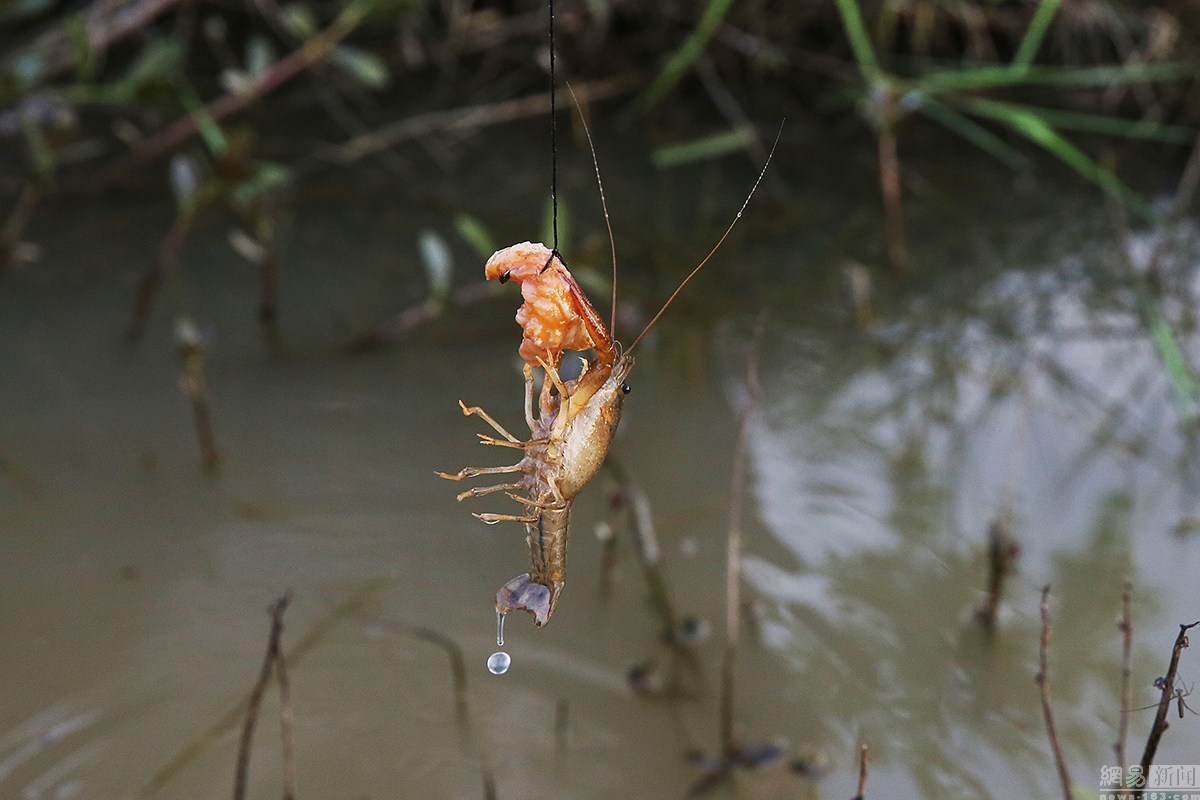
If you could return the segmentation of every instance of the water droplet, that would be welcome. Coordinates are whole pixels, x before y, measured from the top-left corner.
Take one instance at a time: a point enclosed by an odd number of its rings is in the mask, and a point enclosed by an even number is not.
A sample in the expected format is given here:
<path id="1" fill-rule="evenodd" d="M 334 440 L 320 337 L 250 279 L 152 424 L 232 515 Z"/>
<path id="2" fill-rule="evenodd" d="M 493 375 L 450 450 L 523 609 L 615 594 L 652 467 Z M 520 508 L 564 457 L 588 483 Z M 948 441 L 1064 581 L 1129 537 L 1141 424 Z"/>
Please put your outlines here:
<path id="1" fill-rule="evenodd" d="M 494 519 L 487 519 L 480 517 L 483 522 L 488 525 L 494 525 L 498 524 L 500 520 Z"/>
<path id="2" fill-rule="evenodd" d="M 486 663 L 488 671 L 495 675 L 504 675 L 508 670 L 511 663 L 511 659 L 509 655 L 503 651 L 499 651 L 494 653 L 488 658 Z"/>
<path id="3" fill-rule="evenodd" d="M 506 613 L 497 609 L 497 647 L 504 647 L 504 625 Z"/>

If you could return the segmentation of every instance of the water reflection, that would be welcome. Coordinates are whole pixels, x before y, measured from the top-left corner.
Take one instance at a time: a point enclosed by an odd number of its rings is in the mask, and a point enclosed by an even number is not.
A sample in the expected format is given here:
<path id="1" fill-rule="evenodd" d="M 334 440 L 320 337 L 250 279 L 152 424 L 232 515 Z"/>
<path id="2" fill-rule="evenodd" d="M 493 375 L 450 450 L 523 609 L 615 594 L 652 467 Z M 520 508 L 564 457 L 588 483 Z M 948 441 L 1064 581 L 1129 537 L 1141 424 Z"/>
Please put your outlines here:
<path id="1" fill-rule="evenodd" d="M 1169 562 L 1196 548 L 1170 535 L 1192 512 L 1196 474 L 1170 379 L 1144 326 L 1125 260 L 1097 246 L 1042 268 L 1009 271 L 967 294 L 934 291 L 907 301 L 899 322 L 883 324 L 873 336 L 801 323 L 787 324 L 764 369 L 764 411 L 750 437 L 760 520 L 787 554 L 748 556 L 746 577 L 772 605 L 763 633 L 814 694 L 806 700 L 815 738 L 843 752 L 856 741 L 870 742 L 873 761 L 890 765 L 922 796 L 989 797 L 1005 794 L 1016 784 L 1037 797 L 1054 785 L 1033 677 L 1037 660 L 1037 586 L 1052 584 L 1051 680 L 1064 747 L 1082 785 L 1092 786 L 1094 766 L 1111 753 L 1119 707 L 1120 646 L 1115 626 L 1124 579 L 1133 582 L 1145 631 L 1163 630 L 1157 606 L 1186 614 L 1195 592 L 1172 578 Z M 985 530 L 1002 513 L 1011 514 L 1022 557 L 998 631 L 991 637 L 974 620 L 988 576 Z M 1200 295 L 1190 259 L 1158 257 L 1156 281 L 1172 291 L 1160 308 L 1177 329 L 1190 330 L 1188 309 Z M 1134 269 L 1147 270 L 1156 241 L 1138 236 L 1131 247 Z"/>

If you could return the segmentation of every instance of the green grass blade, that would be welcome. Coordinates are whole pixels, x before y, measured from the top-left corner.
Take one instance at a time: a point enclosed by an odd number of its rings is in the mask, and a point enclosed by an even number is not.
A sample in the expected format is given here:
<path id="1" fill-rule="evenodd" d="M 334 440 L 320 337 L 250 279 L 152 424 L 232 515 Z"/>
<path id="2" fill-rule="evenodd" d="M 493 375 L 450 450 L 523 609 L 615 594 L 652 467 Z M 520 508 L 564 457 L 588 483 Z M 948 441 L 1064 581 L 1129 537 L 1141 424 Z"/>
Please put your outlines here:
<path id="1" fill-rule="evenodd" d="M 1031 67 L 1033 60 L 1043 41 L 1053 18 L 1062 0 L 1042 0 L 1028 28 L 1010 65 L 1011 70 L 1022 74 Z"/>
<path id="2" fill-rule="evenodd" d="M 878 64 L 871 40 L 865 26 L 858 4 L 858 0 L 837 0 L 837 7 L 842 20 L 843 27 L 851 45 L 855 59 L 862 73 L 871 83 L 882 78 L 882 71 Z"/>
<path id="3" fill-rule="evenodd" d="M 1024 86 L 1057 86 L 1067 88 L 1081 88 L 1146 83 L 1193 78 L 1199 69 L 1195 63 L 1171 62 L 1169 63 L 1115 65 L 1092 67 L 1031 67 L 1023 72 L 1016 72 L 1008 66 L 939 71 L 921 76 L 915 83 L 924 93 L 936 93 Z"/>
<path id="4" fill-rule="evenodd" d="M 1025 155 L 973 120 L 937 100 L 930 98 L 923 98 L 920 108 L 922 113 L 999 160 L 1015 170 L 1019 170 L 1028 166 L 1029 160 Z"/>
<path id="5" fill-rule="evenodd" d="M 633 104 L 634 112 L 641 113 L 647 111 L 655 105 L 674 87 L 704 50 L 708 42 L 731 7 L 735 0 L 708 0 L 698 25 L 670 59 L 656 78 L 638 97 Z"/>
<path id="6" fill-rule="evenodd" d="M 1138 309 L 1151 334 L 1151 340 L 1167 374 L 1182 421 L 1186 424 L 1193 424 L 1200 415 L 1200 387 L 1179 346 L 1168 322 L 1141 276 L 1136 276 L 1134 286 Z"/>
<path id="7" fill-rule="evenodd" d="M 1009 107 L 1002 111 L 985 103 L 969 102 L 967 107 L 972 113 L 992 119 L 1007 125 L 1021 135 L 1038 145 L 1109 194 L 1123 203 L 1132 212 L 1147 221 L 1154 221 L 1158 217 L 1149 204 L 1121 181 L 1109 170 L 1100 165 L 1066 139 L 1036 113 L 1020 107 Z"/>
<path id="8" fill-rule="evenodd" d="M 1195 141 L 1198 132 L 1185 127 L 1146 121 L 1130 120 L 1112 116 L 1091 114 L 1036 107 L 980 98 L 970 101 L 974 108 L 988 107 L 998 115 L 1021 111 L 1035 114 L 1052 127 L 1061 130 L 1073 130 L 1111 135 L 1125 138 L 1138 139 L 1184 144 L 1189 144 Z"/>
<path id="9" fill-rule="evenodd" d="M 715 159 L 730 153 L 744 150 L 753 144 L 756 138 L 756 133 L 752 126 L 740 126 L 729 131 L 656 148 L 651 155 L 651 159 L 657 169 L 665 169 L 697 161 L 705 161 Z"/>

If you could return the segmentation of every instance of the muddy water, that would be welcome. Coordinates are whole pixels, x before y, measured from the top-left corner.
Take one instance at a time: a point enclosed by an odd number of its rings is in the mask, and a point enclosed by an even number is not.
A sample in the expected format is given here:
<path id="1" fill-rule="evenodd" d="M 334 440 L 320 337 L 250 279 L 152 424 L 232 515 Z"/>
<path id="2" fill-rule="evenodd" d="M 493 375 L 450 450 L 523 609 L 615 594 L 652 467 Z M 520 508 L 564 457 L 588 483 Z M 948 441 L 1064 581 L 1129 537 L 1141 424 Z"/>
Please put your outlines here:
<path id="1" fill-rule="evenodd" d="M 1177 623 L 1200 618 L 1195 477 L 1160 360 L 1135 322 L 1099 207 L 1085 191 L 1049 207 L 1040 191 L 986 165 L 922 162 L 926 185 L 913 204 L 914 261 L 926 265 L 903 294 L 879 292 L 873 335 L 856 326 L 842 268 L 878 257 L 870 167 L 832 168 L 837 159 L 780 159 L 792 191 L 783 207 L 755 206 L 741 240 L 693 288 L 643 352 L 615 451 L 651 504 L 669 588 L 680 610 L 710 622 L 717 635 L 697 644 L 702 688 L 683 702 L 636 696 L 625 676 L 634 663 L 668 663 L 628 534 L 622 532 L 611 594 L 599 594 L 605 490 L 599 482 L 578 501 L 568 584 L 552 625 L 539 632 L 524 618 L 508 620 L 509 673 L 493 678 L 483 664 L 495 649 L 494 589 L 525 568 L 521 531 L 478 524 L 433 470 L 502 462 L 504 454 L 482 451 L 455 401 L 479 403 L 516 430 L 520 421 L 512 295 L 438 320 L 398 348 L 349 358 L 335 344 L 424 295 L 416 235 L 429 228 L 451 240 L 463 285 L 479 267 L 450 222 L 461 211 L 481 217 L 500 243 L 538 235 L 542 168 L 519 137 L 501 137 L 523 177 L 497 198 L 495 152 L 468 154 L 442 185 L 401 176 L 355 191 L 300 198 L 287 229 L 280 346 L 262 340 L 253 317 L 255 273 L 226 246 L 227 221 L 214 219 L 187 247 L 141 347 L 121 341 L 134 283 L 169 220 L 161 198 L 57 209 L 32 231 L 45 257 L 0 285 L 0 797 L 229 797 L 236 749 L 235 711 L 255 680 L 266 641 L 269 602 L 291 589 L 286 631 L 296 716 L 301 797 L 480 797 L 489 770 L 501 797 L 681 797 L 700 777 L 684 751 L 714 748 L 729 474 L 747 337 L 760 307 L 771 309 L 762 349 L 762 405 L 750 428 L 745 588 L 751 607 L 739 667 L 738 719 L 747 742 L 786 745 L 785 760 L 736 777 L 740 797 L 852 796 L 857 742 L 872 748 L 869 797 L 1050 796 L 1056 789 L 1035 688 L 1038 590 L 1053 584 L 1051 675 L 1065 750 L 1077 784 L 1093 792 L 1116 735 L 1121 582 L 1135 584 L 1135 705 L 1151 704 Z M 632 153 L 607 170 L 624 252 L 623 316 L 644 316 L 734 207 L 752 168 L 735 162 L 658 178 Z M 191 316 L 209 339 L 208 372 L 223 469 L 217 480 L 203 476 L 171 346 L 172 318 Z M 1022 554 L 992 641 L 971 622 L 986 585 L 986 530 L 1005 507 Z M 586 160 L 564 176 L 580 265 L 603 272 Z M 279 793 L 279 737 L 274 695 L 266 702 L 251 768 L 251 797 Z M 467 728 L 457 716 L 449 658 L 411 628 L 426 627 L 455 641 L 467 660 Z M 1190 715 L 1167 731 L 1158 762 L 1193 763 L 1200 731 Z M 1133 714 L 1129 752 L 1140 755 L 1152 711 Z M 824 775 L 811 783 L 786 767 L 794 759 Z M 1186 295 L 1191 258 L 1170 267 Z M 503 501 L 476 500 L 477 510 L 505 510 Z"/>

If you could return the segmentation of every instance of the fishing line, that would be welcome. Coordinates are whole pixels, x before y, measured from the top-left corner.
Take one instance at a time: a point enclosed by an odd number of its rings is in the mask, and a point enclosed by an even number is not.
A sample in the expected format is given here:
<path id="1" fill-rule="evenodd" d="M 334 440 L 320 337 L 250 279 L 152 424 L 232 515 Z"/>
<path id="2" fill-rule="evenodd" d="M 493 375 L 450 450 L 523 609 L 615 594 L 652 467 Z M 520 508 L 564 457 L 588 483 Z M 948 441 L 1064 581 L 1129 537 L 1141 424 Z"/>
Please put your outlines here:
<path id="1" fill-rule="evenodd" d="M 556 106 L 555 33 L 555 25 L 554 0 L 548 0 L 549 6 L 549 30 L 550 52 L 549 57 L 550 79 L 550 111 L 552 163 L 551 188 L 552 202 L 552 226 L 553 236 L 552 259 L 556 254 L 562 260 L 558 252 L 559 244 L 557 188 L 557 151 Z"/>

